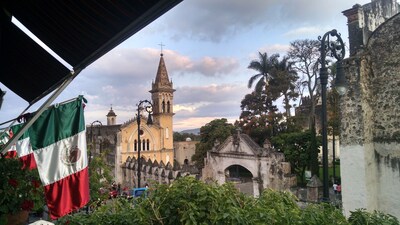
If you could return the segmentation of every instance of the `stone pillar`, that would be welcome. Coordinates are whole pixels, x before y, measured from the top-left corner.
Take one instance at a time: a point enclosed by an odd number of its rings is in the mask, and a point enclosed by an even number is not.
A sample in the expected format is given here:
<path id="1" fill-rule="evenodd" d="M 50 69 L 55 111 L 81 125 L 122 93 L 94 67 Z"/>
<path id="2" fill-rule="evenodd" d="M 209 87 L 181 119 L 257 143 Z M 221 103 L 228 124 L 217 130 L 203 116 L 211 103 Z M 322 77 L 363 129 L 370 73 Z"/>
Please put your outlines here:
<path id="1" fill-rule="evenodd" d="M 363 13 L 361 5 L 357 4 L 350 9 L 346 10 L 342 12 L 347 18 L 348 26 L 349 39 L 350 51 L 350 56 L 354 56 L 363 46 L 364 45 L 363 34 L 362 26 L 363 20 Z"/>
<path id="2" fill-rule="evenodd" d="M 259 197 L 260 193 L 259 186 L 259 178 L 255 177 L 256 178 L 252 178 L 253 186 L 253 196 L 255 197 Z"/>
<path id="3" fill-rule="evenodd" d="M 368 121 L 373 121 L 370 116 L 372 111 L 369 105 L 369 98 L 365 98 L 366 90 L 360 85 L 366 77 L 366 70 L 361 68 L 366 61 L 359 56 L 349 58 L 344 61 L 345 65 L 345 72 L 348 84 L 348 89 L 346 94 L 340 97 L 341 121 L 340 145 L 341 153 L 341 179 L 343 207 L 345 215 L 349 216 L 350 211 L 360 208 L 367 208 L 367 199 L 368 193 L 366 179 L 366 165 L 369 164 L 365 161 L 372 152 L 367 150 L 367 145 L 364 144 L 365 140 L 365 134 L 370 130 Z M 371 176 L 375 171 L 371 170 L 369 172 Z M 371 139 L 366 141 L 371 144 Z M 370 186 L 374 184 L 372 182 Z"/>
<path id="4" fill-rule="evenodd" d="M 307 184 L 307 201 L 310 202 L 319 202 L 319 201 L 322 197 L 322 183 L 316 175 L 314 175 Z"/>

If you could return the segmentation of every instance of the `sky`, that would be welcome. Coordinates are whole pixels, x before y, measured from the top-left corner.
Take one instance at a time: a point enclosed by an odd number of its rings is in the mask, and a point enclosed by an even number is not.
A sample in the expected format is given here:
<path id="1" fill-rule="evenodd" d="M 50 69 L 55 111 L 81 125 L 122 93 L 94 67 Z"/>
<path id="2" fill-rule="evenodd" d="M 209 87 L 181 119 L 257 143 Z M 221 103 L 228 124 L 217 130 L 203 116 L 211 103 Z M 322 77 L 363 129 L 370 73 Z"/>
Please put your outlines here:
<path id="1" fill-rule="evenodd" d="M 232 123 L 238 119 L 241 111 L 240 104 L 245 95 L 253 91 L 247 87 L 248 79 L 257 72 L 247 68 L 250 62 L 258 59 L 258 51 L 270 55 L 277 53 L 284 56 L 289 48 L 290 42 L 303 39 L 316 39 L 332 29 L 338 29 L 348 49 L 347 19 L 341 12 L 357 4 L 366 4 L 371 0 L 195 0 L 184 0 L 182 2 L 83 70 L 53 103 L 61 102 L 82 95 L 89 101 L 85 109 L 86 125 L 98 120 L 106 125 L 106 115 L 111 107 L 117 115 L 117 124 L 123 123 L 136 116 L 137 104 L 140 100 L 151 99 L 149 91 L 155 78 L 160 58 L 161 46 L 169 77 L 173 82 L 174 92 L 174 131 L 199 128 L 214 119 L 225 118 Z M 17 117 L 29 104 L 0 83 L 0 89 L 7 91 L 0 113 L 0 123 Z M 35 111 L 44 101 L 39 101 L 29 111 Z"/>

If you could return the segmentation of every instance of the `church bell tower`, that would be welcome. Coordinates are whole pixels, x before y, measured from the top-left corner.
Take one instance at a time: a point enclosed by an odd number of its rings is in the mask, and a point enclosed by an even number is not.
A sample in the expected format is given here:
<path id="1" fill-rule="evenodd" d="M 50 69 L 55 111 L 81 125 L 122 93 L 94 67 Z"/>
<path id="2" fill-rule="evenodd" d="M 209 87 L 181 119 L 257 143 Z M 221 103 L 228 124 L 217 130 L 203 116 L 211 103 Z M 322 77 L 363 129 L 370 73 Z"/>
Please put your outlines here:
<path id="1" fill-rule="evenodd" d="M 173 108 L 173 94 L 175 91 L 173 88 L 173 83 L 169 79 L 162 52 L 160 55 L 160 59 L 155 81 L 156 82 L 152 82 L 152 88 L 149 92 L 152 94 L 153 110 L 154 122 L 159 125 L 162 130 L 161 139 L 165 150 L 173 150 L 173 117 L 174 113 Z"/>

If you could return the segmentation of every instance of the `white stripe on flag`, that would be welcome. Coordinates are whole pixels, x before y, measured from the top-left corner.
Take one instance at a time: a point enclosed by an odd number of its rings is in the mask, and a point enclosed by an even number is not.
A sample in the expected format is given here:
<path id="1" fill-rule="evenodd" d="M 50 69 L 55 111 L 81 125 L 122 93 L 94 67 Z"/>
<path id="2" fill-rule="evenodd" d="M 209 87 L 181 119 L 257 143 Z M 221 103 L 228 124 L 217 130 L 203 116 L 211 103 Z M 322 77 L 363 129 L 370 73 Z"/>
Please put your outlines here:
<path id="1" fill-rule="evenodd" d="M 82 170 L 88 166 L 87 156 L 86 151 L 86 138 L 85 129 L 83 131 L 73 136 L 59 141 L 53 144 L 40 149 L 34 150 L 34 155 L 41 179 L 44 186 L 51 184 L 68 176 Z M 76 146 L 79 150 L 75 152 Z M 75 159 L 77 160 L 75 163 Z"/>
<path id="2" fill-rule="evenodd" d="M 30 138 L 28 137 L 17 141 L 16 144 L 16 150 L 19 157 L 22 157 L 30 154 L 34 152 L 33 151 L 30 142 Z"/>

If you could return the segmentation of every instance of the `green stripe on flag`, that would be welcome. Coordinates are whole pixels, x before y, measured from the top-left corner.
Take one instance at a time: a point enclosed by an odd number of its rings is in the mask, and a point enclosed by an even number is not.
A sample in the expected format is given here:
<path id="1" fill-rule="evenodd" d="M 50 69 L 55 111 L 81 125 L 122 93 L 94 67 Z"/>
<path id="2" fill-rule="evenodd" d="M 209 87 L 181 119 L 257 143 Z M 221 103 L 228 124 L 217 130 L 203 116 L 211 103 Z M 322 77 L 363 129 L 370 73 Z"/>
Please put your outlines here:
<path id="1" fill-rule="evenodd" d="M 30 128 L 29 131 L 30 140 L 33 151 L 34 150 L 43 148 L 61 140 L 75 135 L 80 132 L 85 130 L 84 117 L 82 106 L 82 99 L 78 98 L 77 100 L 57 106 L 55 106 L 43 112 L 40 116 Z"/>
<path id="2" fill-rule="evenodd" d="M 24 124 L 22 123 L 23 124 L 18 124 L 11 127 L 10 129 L 12 130 L 13 134 L 15 134 L 22 128 Z M 24 133 L 18 140 L 21 140 L 26 138 L 29 137 L 29 134 L 26 130 Z"/>

